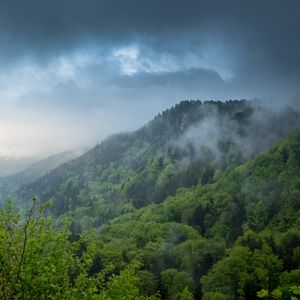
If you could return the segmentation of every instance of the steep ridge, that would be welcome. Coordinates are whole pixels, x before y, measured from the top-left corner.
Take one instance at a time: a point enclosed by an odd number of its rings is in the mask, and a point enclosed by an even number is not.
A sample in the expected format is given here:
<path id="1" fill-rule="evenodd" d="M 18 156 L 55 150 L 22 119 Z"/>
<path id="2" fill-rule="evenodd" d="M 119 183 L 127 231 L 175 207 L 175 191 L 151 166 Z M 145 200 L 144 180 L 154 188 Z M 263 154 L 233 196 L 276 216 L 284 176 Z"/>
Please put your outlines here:
<path id="1" fill-rule="evenodd" d="M 267 149 L 273 143 L 299 124 L 299 114 L 291 109 L 287 109 L 277 112 L 272 111 L 258 103 L 244 100 L 223 102 L 213 101 L 184 101 L 160 114 L 145 126 L 135 132 L 118 134 L 110 137 L 82 156 L 62 165 L 48 174 L 21 188 L 17 193 L 17 201 L 24 203 L 33 196 L 38 196 L 44 201 L 50 198 L 53 202 L 51 209 L 55 217 L 69 212 L 86 228 L 103 224 L 112 218 L 127 211 L 163 201 L 167 196 L 174 195 L 179 188 L 208 183 L 213 179 L 216 170 L 224 170 L 240 164 L 254 155 Z"/>

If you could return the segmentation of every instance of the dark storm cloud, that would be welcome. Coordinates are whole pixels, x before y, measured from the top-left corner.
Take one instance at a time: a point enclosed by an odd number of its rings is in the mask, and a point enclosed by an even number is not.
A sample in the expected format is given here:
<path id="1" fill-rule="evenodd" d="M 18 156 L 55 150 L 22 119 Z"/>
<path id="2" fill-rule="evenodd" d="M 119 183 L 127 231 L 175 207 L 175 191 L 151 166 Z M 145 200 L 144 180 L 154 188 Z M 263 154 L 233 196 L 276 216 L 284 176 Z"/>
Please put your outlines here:
<path id="1" fill-rule="evenodd" d="M 300 0 L 292 0 L 106 0 L 0 0 L 0 126 L 5 134 L 0 141 L 2 145 L 11 145 L 0 151 L 10 153 L 13 148 L 17 154 L 61 151 L 70 148 L 93 143 L 114 132 L 134 129 L 145 123 L 160 111 L 167 108 L 183 99 L 220 100 L 261 97 L 269 98 L 273 107 L 275 98 L 282 104 L 290 99 L 299 104 L 300 94 Z"/>
<path id="2" fill-rule="evenodd" d="M 171 87 L 180 85 L 186 88 L 191 88 L 195 86 L 202 88 L 208 85 L 221 85 L 224 83 L 222 79 L 217 72 L 209 70 L 197 68 L 194 68 L 182 71 L 170 72 L 164 72 L 156 74 L 143 72 L 137 76 L 122 76 L 115 79 L 120 87 L 129 88 L 143 88 L 148 87 L 152 88 L 156 86 L 171 86 Z"/>
<path id="3" fill-rule="evenodd" d="M 232 48 L 239 63 L 239 72 L 245 71 L 254 72 L 258 65 L 271 71 L 286 72 L 298 72 L 300 61 L 299 57 L 300 49 L 299 29 L 300 1 L 296 0 L 256 0 L 252 1 L 240 0 L 219 1 L 213 0 L 208 1 L 191 0 L 187 1 L 177 0 L 121 0 L 76 0 L 56 0 L 48 1 L 30 0 L 24 1 L 16 0 L 1 1 L 0 12 L 1 51 L 5 58 L 26 55 L 40 56 L 63 52 L 75 47 L 80 47 L 84 44 L 98 44 L 107 49 L 113 45 L 135 41 L 143 44 L 147 44 L 155 50 L 173 52 L 201 50 L 208 38 L 221 40 Z"/>

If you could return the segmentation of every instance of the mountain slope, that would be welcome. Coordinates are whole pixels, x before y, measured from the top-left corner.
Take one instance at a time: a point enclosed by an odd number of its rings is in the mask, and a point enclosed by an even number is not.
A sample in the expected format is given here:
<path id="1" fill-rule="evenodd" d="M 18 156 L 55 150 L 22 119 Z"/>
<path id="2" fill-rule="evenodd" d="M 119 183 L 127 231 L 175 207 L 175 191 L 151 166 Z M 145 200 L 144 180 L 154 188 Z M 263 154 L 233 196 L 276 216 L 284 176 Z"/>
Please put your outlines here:
<path id="1" fill-rule="evenodd" d="M 113 263 L 117 269 L 136 260 L 141 262 L 143 271 L 151 278 L 159 282 L 156 286 L 160 291 L 163 299 L 175 299 L 187 287 L 197 298 L 210 299 L 255 299 L 261 288 L 271 292 L 276 289 L 289 300 L 291 296 L 291 287 L 299 284 L 300 264 L 300 127 L 268 151 L 232 170 L 216 174 L 211 183 L 181 190 L 173 197 L 169 197 L 162 203 L 149 206 L 113 219 L 110 224 L 103 227 L 98 237 L 98 256 L 104 266 L 109 263 Z M 146 285 L 153 286 L 148 281 Z M 150 292 L 155 293 L 155 288 Z"/>
<path id="2" fill-rule="evenodd" d="M 58 234 L 58 246 L 48 248 L 55 250 L 45 265 L 51 279 L 56 269 L 57 253 L 55 249 L 60 249 L 59 267 L 68 261 L 64 257 L 72 258 L 62 270 L 70 293 L 75 293 L 78 298 L 105 298 L 105 293 L 112 288 L 116 293 L 113 299 L 119 299 L 120 287 L 131 285 L 124 299 L 167 299 L 242 300 L 255 299 L 259 296 L 271 299 L 296 299 L 299 289 L 300 271 L 300 126 L 286 137 L 287 131 L 299 124 L 299 115 L 290 109 L 275 113 L 255 103 L 243 101 L 201 103 L 186 101 L 161 114 L 147 125 L 136 132 L 116 135 L 111 137 L 81 157 L 63 165 L 19 190 L 19 202 L 38 194 L 44 200 L 52 197 L 53 205 L 48 213 L 54 215 L 56 230 L 64 225 L 68 215 L 70 232 L 49 232 L 49 223 L 44 223 L 47 229 L 45 238 L 49 241 Z M 5 220 L 1 223 L 7 239 L 7 245 L 11 245 L 11 229 L 15 229 L 23 236 L 22 226 L 17 225 L 19 216 L 14 217 L 8 209 L 11 222 L 8 228 Z M 36 270 L 36 257 L 45 259 L 44 252 L 33 250 L 30 256 Z M 2 251 L 11 263 L 11 252 L 4 246 Z M 43 249 L 39 237 L 29 245 L 38 245 L 38 249 Z M 118 284 L 118 277 L 127 274 L 123 281 Z M 40 234 L 40 230 L 33 230 L 31 234 Z M 64 251 L 64 245 L 69 245 L 68 252 Z M 59 290 L 61 285 L 53 280 Z M 278 141 L 280 136 L 285 136 L 283 140 Z"/>
<path id="3" fill-rule="evenodd" d="M 48 174 L 21 188 L 17 194 L 17 201 L 22 202 L 27 201 L 34 195 L 39 197 L 43 200 L 53 199 L 52 213 L 57 216 L 72 212 L 76 219 L 82 220 L 86 214 L 90 217 L 81 223 L 85 227 L 102 224 L 114 217 L 127 211 L 163 201 L 167 196 L 175 194 L 177 189 L 181 187 L 190 187 L 200 182 L 204 185 L 212 180 L 216 170 L 223 170 L 241 163 L 250 157 L 266 149 L 279 138 L 283 136 L 299 123 L 299 114 L 289 109 L 275 113 L 265 108 L 259 104 L 243 100 L 239 101 L 218 102 L 184 101 L 159 115 L 153 120 L 136 132 L 119 134 L 110 137 L 84 155 L 61 166 Z"/>

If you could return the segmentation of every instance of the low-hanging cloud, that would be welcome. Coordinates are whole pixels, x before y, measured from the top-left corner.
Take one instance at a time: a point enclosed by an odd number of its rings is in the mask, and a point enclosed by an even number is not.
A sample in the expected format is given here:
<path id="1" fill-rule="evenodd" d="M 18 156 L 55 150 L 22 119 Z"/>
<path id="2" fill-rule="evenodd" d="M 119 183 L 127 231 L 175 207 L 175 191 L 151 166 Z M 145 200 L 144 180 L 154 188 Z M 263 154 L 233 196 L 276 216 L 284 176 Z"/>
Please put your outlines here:
<path id="1" fill-rule="evenodd" d="M 300 16 L 300 1 L 290 0 L 283 2 L 279 0 L 229 1 L 168 0 L 164 1 L 128 0 L 121 1 L 113 0 L 44 1 L 32 0 L 25 1 L 1 0 L 0 5 L 0 109 L 2 134 L 0 153 L 8 153 L 16 155 L 46 155 L 82 145 L 93 145 L 109 134 L 137 128 L 161 111 L 183 99 L 192 99 L 269 98 L 271 105 L 290 101 L 299 102 L 300 58 L 300 46 L 298 21 Z"/>
<path id="2" fill-rule="evenodd" d="M 182 134 L 180 138 L 173 143 L 182 150 L 191 148 L 195 160 L 202 160 L 207 158 L 207 153 L 210 153 L 217 161 L 221 161 L 226 154 L 238 154 L 242 160 L 248 159 L 254 155 L 265 151 L 280 138 L 288 134 L 289 132 L 300 124 L 300 110 L 296 110 L 290 107 L 284 106 L 270 107 L 266 101 L 257 101 L 248 102 L 243 109 L 229 112 L 225 114 L 220 113 L 217 106 L 203 104 L 203 106 L 198 108 L 205 116 L 196 123 L 187 128 Z"/>

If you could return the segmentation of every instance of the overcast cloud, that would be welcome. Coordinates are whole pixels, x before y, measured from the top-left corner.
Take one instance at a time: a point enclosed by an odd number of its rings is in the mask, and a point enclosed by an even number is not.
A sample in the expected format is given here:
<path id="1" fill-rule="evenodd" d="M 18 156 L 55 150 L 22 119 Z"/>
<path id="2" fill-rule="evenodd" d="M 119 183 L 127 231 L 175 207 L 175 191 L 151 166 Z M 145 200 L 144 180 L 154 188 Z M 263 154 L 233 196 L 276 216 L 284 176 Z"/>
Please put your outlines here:
<path id="1" fill-rule="evenodd" d="M 175 0 L 53 0 L 49 1 L 31 0 L 0 0 L 0 155 L 33 156 L 43 156 L 68 149 L 95 144 L 109 134 L 120 131 L 136 129 L 162 110 L 184 99 L 213 99 L 224 100 L 232 98 L 269 98 L 282 104 L 291 101 L 298 102 L 300 71 L 300 1 L 296 0 L 231 0 L 227 1 Z"/>

